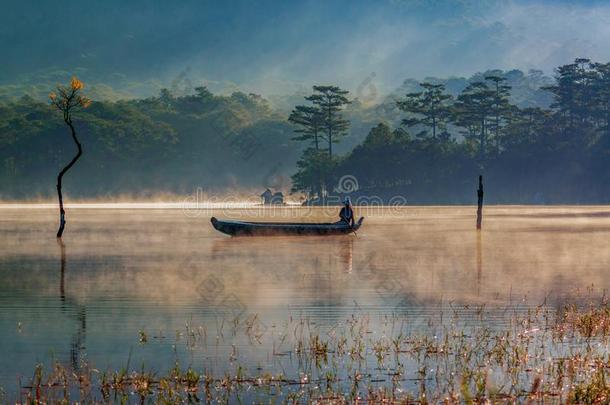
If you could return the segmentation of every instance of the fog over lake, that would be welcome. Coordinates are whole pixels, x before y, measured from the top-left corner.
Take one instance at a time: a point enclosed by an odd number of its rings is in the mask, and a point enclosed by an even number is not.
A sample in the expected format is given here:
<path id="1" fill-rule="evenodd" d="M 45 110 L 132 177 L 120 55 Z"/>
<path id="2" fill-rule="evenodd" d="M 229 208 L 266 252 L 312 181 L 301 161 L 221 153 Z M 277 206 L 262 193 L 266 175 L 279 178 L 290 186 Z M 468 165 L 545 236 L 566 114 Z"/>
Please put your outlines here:
<path id="1" fill-rule="evenodd" d="M 416 330 L 431 319 L 440 319 L 458 311 L 464 324 L 483 322 L 492 329 L 507 325 L 514 314 L 544 304 L 558 308 L 565 302 L 600 295 L 610 287 L 607 271 L 610 261 L 610 207 L 544 207 L 495 206 L 486 208 L 482 233 L 475 232 L 475 207 L 356 207 L 356 214 L 366 215 L 365 224 L 355 236 L 315 237 L 229 238 L 215 231 L 209 223 L 210 216 L 293 222 L 296 217 L 309 222 L 334 219 L 334 208 L 263 208 L 183 210 L 179 208 L 119 208 L 110 204 L 96 208 L 73 208 L 70 213 L 70 231 L 64 238 L 64 259 L 62 264 L 62 247 L 53 237 L 57 211 L 49 208 L 0 207 L 0 266 L 2 277 L 0 288 L 0 385 L 14 394 L 19 377 L 24 383 L 31 377 L 33 364 L 55 360 L 75 369 L 86 364 L 101 370 L 133 366 L 165 371 L 175 361 L 220 374 L 234 370 L 236 360 L 254 373 L 259 368 L 298 376 L 304 366 L 291 356 L 273 356 L 281 349 L 277 339 L 292 319 L 306 319 L 310 328 L 322 331 L 358 315 L 369 318 L 371 333 L 381 333 L 389 317 L 399 317 L 405 330 Z M 146 344 L 140 342 L 142 331 L 147 337 Z M 230 323 L 238 316 L 240 325 Z"/>

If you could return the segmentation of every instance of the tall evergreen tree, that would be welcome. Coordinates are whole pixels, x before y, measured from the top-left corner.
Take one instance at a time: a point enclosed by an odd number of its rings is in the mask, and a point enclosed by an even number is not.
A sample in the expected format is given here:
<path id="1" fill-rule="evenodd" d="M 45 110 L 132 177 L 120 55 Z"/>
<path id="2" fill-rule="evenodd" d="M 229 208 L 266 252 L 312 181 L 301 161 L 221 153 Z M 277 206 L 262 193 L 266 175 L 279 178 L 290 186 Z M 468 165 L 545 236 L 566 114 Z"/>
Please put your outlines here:
<path id="1" fill-rule="evenodd" d="M 475 82 L 467 86 L 457 99 L 454 110 L 454 124 L 465 129 L 464 135 L 467 140 L 475 141 L 478 145 L 478 157 L 479 165 L 483 166 L 487 155 L 489 132 L 489 123 L 493 118 L 495 95 L 495 91 L 483 82 Z"/>
<path id="2" fill-rule="evenodd" d="M 561 66 L 557 68 L 556 80 L 556 84 L 545 88 L 553 93 L 555 100 L 551 107 L 558 111 L 564 122 L 565 129 L 573 129 L 577 127 L 581 128 L 585 125 L 590 122 L 592 107 L 594 100 L 593 93 L 596 80 L 597 74 L 589 59 L 579 58 L 574 61 L 574 63 Z"/>
<path id="3" fill-rule="evenodd" d="M 336 86 L 313 86 L 314 94 L 306 98 L 320 109 L 324 116 L 324 127 L 326 131 L 326 139 L 328 147 L 328 155 L 332 158 L 333 154 L 332 147 L 333 143 L 338 143 L 342 137 L 346 136 L 349 125 L 349 121 L 342 116 L 341 112 L 345 106 L 351 103 L 346 96 L 349 92 Z"/>
<path id="4" fill-rule="evenodd" d="M 313 143 L 313 146 L 316 151 L 320 151 L 320 143 L 322 139 L 321 132 L 323 131 L 325 122 L 325 116 L 318 106 L 311 106 L 299 105 L 294 108 L 288 119 L 291 122 L 299 127 L 294 131 L 300 135 L 291 139 L 301 141 L 309 141 Z"/>
<path id="5" fill-rule="evenodd" d="M 594 117 L 596 124 L 597 130 L 606 136 L 610 141 L 610 63 L 595 63 L 591 66 L 595 69 L 596 75 L 596 79 L 593 83 L 594 103 Z"/>
<path id="6" fill-rule="evenodd" d="M 423 90 L 420 92 L 408 93 L 404 99 L 397 101 L 397 107 L 410 115 L 401 122 L 408 127 L 421 126 L 425 128 L 417 135 L 423 137 L 428 137 L 428 129 L 431 130 L 432 139 L 436 140 L 438 132 L 446 132 L 448 122 L 451 115 L 451 104 L 452 96 L 445 93 L 445 86 L 442 84 L 434 84 L 425 82 L 420 84 Z"/>
<path id="7" fill-rule="evenodd" d="M 509 98 L 511 86 L 505 84 L 507 78 L 497 75 L 490 75 L 485 77 L 486 80 L 492 83 L 491 87 L 494 93 L 492 106 L 493 112 L 493 119 L 489 126 L 490 132 L 492 132 L 497 148 L 500 143 L 501 133 L 503 128 L 509 119 L 511 110 L 511 106 L 509 102 Z"/>

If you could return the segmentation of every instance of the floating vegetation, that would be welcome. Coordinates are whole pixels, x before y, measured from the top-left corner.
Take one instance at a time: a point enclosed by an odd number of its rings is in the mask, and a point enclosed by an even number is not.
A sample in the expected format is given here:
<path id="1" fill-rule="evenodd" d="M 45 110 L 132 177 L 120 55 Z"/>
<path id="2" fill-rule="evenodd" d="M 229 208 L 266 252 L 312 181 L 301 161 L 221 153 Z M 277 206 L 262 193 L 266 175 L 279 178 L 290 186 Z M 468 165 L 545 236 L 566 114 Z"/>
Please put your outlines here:
<path id="1" fill-rule="evenodd" d="M 272 339 L 270 358 L 283 359 L 294 366 L 288 370 L 254 368 L 243 362 L 239 349 L 232 345 L 226 363 L 233 367 L 232 372 L 216 372 L 207 365 L 183 367 L 177 363 L 164 373 L 142 369 L 137 371 L 126 367 L 118 371 L 100 372 L 89 365 L 75 371 L 57 363 L 47 372 L 42 365 L 37 365 L 29 384 L 21 387 L 19 403 L 104 403 L 111 402 L 134 403 L 311 403 L 484 403 L 495 402 L 610 403 L 610 359 L 608 347 L 610 335 L 610 307 L 604 300 L 583 306 L 572 304 L 556 309 L 545 306 L 524 310 L 510 309 L 504 324 L 492 327 L 485 317 L 485 308 L 467 308 L 477 316 L 463 320 L 454 306 L 450 316 L 442 314 L 414 327 L 404 315 L 382 316 L 374 330 L 369 316 L 352 316 L 333 325 L 317 326 L 307 318 L 291 319 L 267 332 L 267 336 L 257 335 L 251 344 L 256 345 L 263 338 Z M 183 331 L 177 331 L 178 340 L 191 350 L 207 348 L 205 327 L 195 328 L 188 323 Z M 255 326 L 251 319 L 241 331 L 252 335 Z M 150 342 L 151 338 L 141 331 L 137 340 L 141 343 Z M 217 341 L 225 339 L 220 325 Z"/>

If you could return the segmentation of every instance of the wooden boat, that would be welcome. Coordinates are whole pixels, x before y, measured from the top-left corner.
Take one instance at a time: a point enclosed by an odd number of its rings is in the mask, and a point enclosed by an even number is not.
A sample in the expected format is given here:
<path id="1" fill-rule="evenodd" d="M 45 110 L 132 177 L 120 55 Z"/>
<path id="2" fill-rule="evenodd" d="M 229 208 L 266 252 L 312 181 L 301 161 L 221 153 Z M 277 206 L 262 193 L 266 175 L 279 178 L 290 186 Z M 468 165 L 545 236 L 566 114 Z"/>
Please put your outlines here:
<path id="1" fill-rule="evenodd" d="M 348 234 L 357 231 L 365 218 L 361 217 L 352 227 L 344 222 L 330 223 L 285 223 L 263 222 L 247 222 L 226 220 L 222 220 L 212 217 L 211 222 L 214 228 L 219 231 L 228 235 L 235 236 L 262 236 L 285 235 L 337 235 Z"/>

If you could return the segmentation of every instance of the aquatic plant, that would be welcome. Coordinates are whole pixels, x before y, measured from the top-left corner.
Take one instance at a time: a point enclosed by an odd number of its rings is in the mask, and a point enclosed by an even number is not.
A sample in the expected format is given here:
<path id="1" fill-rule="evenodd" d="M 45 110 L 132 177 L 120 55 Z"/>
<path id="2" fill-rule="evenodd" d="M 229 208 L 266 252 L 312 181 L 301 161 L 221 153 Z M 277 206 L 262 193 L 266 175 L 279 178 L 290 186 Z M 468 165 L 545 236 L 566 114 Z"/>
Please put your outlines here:
<path id="1" fill-rule="evenodd" d="M 249 367 L 235 345 L 230 345 L 229 359 L 232 371 L 215 371 L 211 369 L 183 368 L 177 361 L 166 373 L 150 370 L 129 371 L 129 363 L 120 370 L 98 371 L 87 365 L 77 370 L 56 362 L 48 372 L 41 364 L 35 367 L 30 384 L 22 387 L 18 403 L 91 403 L 106 402 L 175 404 L 188 402 L 225 403 L 239 402 L 324 403 L 442 403 L 537 402 L 606 403 L 610 400 L 608 341 L 610 337 L 608 307 L 604 302 L 585 305 L 569 304 L 557 310 L 542 306 L 524 311 L 512 310 L 505 326 L 492 328 L 486 323 L 484 307 L 463 307 L 461 313 L 467 310 L 469 322 L 462 322 L 455 306 L 451 317 L 438 316 L 412 331 L 407 328 L 408 323 L 394 317 L 382 317 L 379 329 L 372 331 L 370 316 L 352 316 L 325 329 L 306 318 L 289 319 L 280 333 L 269 332 L 265 338 L 273 339 L 269 355 L 287 363 L 294 362 L 289 374 Z M 206 350 L 204 329 L 187 325 L 187 331 L 177 333 L 177 343 Z M 218 325 L 218 341 L 226 340 L 221 321 Z M 252 328 L 244 327 L 237 333 L 252 334 Z M 251 344 L 258 345 L 256 338 Z"/>

